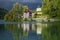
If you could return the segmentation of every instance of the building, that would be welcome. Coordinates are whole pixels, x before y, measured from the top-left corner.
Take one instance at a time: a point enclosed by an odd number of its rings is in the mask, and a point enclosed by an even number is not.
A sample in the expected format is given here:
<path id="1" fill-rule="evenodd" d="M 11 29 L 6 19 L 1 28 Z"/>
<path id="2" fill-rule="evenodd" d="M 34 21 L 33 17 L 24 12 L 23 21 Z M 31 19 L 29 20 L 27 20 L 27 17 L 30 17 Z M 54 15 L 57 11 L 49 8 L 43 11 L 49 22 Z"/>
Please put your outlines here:
<path id="1" fill-rule="evenodd" d="M 41 8 L 37 8 L 36 10 L 37 14 L 42 14 L 42 12 Z"/>
<path id="2" fill-rule="evenodd" d="M 36 17 L 32 19 L 35 20 L 38 22 L 42 22 L 42 17 L 41 19 L 42 13 L 42 12 L 41 8 L 36 8 Z"/>
<path id="3" fill-rule="evenodd" d="M 23 14 L 23 19 L 25 19 L 30 20 L 28 19 L 33 18 L 34 14 L 32 11 L 33 10 L 25 10 L 25 12 Z"/>

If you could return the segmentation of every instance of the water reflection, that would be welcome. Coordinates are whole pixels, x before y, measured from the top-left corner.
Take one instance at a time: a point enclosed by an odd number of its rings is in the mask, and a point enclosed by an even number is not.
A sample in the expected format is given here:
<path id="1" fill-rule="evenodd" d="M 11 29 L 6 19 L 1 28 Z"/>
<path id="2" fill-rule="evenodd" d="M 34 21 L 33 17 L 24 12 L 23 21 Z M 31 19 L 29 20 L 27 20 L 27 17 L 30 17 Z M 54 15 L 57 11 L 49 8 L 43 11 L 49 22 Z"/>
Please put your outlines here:
<path id="1" fill-rule="evenodd" d="M 0 24 L 0 40 L 13 40 L 13 38 L 12 33 L 4 28 L 4 24 Z"/>
<path id="2" fill-rule="evenodd" d="M 0 40 L 55 40 L 53 39 L 59 40 L 60 34 L 60 25 L 59 27 L 60 23 L 60 22 L 54 22 L 40 23 L 33 23 L 31 24 L 30 22 L 26 23 L 25 22 L 21 24 L 20 23 L 16 24 L 0 24 Z"/>
<path id="3" fill-rule="evenodd" d="M 60 40 L 60 22 L 50 22 L 52 23 L 47 23 L 47 26 L 43 27 L 42 32 L 42 40 Z"/>
<path id="4" fill-rule="evenodd" d="M 2 37 L 2 39 L 1 39 L 1 36 L 5 36 L 7 40 L 7 36 L 9 40 L 42 40 L 42 35 L 41 35 L 41 27 L 40 26 L 42 26 L 40 25 L 39 27 L 38 24 L 32 24 L 28 22 L 28 23 L 25 23 L 25 22 L 21 24 L 2 24 L 0 25 L 0 30 L 1 30 L 0 33 L 5 34 L 5 35 L 1 35 L 0 38 L 1 40 L 4 40 L 3 37 Z M 8 35 L 6 35 L 7 33 L 9 33 L 9 35 L 11 35 L 11 37 L 10 36 L 8 37 Z M 1 29 L 2 27 L 4 28 L 4 31 L 2 31 L 3 29 Z M 38 33 L 39 33 L 39 36 Z M 1 26 L 2 25 L 2 26 Z M 40 30 L 39 29 L 40 29 Z M 2 32 L 1 31 L 2 31 Z M 5 31 L 5 32 L 4 31 Z M 2 32 L 3 32 L 3 33 Z"/>
<path id="5" fill-rule="evenodd" d="M 25 22 L 20 24 L 18 23 L 18 24 L 1 24 L 0 27 L 4 27 L 4 31 L 1 32 L 0 33 L 5 34 L 5 35 L 2 36 L 5 36 L 7 40 L 7 36 L 9 40 L 42 40 L 42 30 L 44 27 L 47 27 L 48 25 L 47 23 L 30 23 L 30 22 L 26 23 Z M 10 36 L 8 37 L 8 35 L 11 35 L 11 37 Z M 1 40 L 5 40 L 0 38 Z M 6 35 L 8 33 L 8 35 Z M 3 29 L 0 29 L 3 30 Z M 2 35 L 0 36 L 1 37 Z M 3 25 L 1 26 L 1 25 Z M 5 31 L 5 32 L 4 32 Z M 2 37 L 3 38 L 3 37 Z"/>

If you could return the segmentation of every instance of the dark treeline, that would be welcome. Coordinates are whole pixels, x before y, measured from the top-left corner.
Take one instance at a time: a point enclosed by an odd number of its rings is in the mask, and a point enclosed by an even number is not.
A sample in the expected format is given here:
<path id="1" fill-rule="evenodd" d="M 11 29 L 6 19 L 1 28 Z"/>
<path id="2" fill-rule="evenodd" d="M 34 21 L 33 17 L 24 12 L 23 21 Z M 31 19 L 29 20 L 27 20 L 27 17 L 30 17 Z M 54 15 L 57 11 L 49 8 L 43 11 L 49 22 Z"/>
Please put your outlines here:
<path id="1" fill-rule="evenodd" d="M 6 15 L 8 11 L 5 9 L 4 8 L 0 8 L 0 19 L 4 19 L 5 13 Z"/>
<path id="2" fill-rule="evenodd" d="M 6 15 L 8 11 L 6 9 L 2 8 L 0 8 L 0 20 L 3 20 L 5 15 L 5 13 Z M 4 25 L 5 24 L 0 24 L 0 32 L 4 31 L 5 30 Z"/>

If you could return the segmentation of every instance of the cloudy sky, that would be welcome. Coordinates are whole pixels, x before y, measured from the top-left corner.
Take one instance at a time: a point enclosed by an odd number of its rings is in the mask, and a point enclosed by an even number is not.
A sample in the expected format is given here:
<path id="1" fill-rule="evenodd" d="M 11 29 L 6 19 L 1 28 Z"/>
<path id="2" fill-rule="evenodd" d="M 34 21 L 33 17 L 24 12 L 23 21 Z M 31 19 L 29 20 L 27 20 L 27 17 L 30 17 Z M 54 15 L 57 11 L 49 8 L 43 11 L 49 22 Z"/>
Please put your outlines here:
<path id="1" fill-rule="evenodd" d="M 10 1 L 15 2 L 13 1 L 24 2 L 31 2 L 35 3 L 38 2 L 38 3 L 42 1 L 43 0 L 0 0 L 1 1 Z"/>
<path id="2" fill-rule="evenodd" d="M 10 9 L 11 9 L 14 3 L 18 2 L 22 4 L 26 4 L 30 9 L 37 9 L 35 8 L 39 5 L 42 5 L 42 0 L 0 0 L 0 8 L 4 8 L 9 10 Z"/>

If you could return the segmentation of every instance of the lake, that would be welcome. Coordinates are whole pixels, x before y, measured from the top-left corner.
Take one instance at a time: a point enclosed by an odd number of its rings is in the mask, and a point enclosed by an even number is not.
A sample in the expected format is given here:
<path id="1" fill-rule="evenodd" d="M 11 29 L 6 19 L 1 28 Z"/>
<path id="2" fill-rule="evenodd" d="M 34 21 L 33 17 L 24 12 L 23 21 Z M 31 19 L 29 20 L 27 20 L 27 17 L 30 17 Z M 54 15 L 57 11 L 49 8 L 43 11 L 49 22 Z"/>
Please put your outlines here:
<path id="1" fill-rule="evenodd" d="M 33 23 L 29 22 L 20 23 L 16 22 L 5 22 L 2 20 L 0 20 L 0 40 L 42 40 L 42 36 L 41 33 L 37 34 L 37 29 L 35 25 L 37 24 L 34 24 L 34 21 Z M 40 32 L 41 32 L 41 31 L 40 30 Z"/>
<path id="2" fill-rule="evenodd" d="M 46 33 L 48 27 L 54 26 L 58 27 L 56 26 L 58 26 L 60 22 L 42 22 L 44 23 L 36 22 L 29 22 L 17 23 L 16 22 L 14 23 L 11 22 L 11 25 L 8 21 L 7 23 L 3 21 L 0 21 L 0 40 L 42 40 L 43 35 L 44 37 L 43 33 Z M 45 36 L 47 36 L 46 34 Z M 55 27 L 53 27 L 53 28 L 54 28 Z M 51 28 L 51 30 L 52 30 L 52 29 Z"/>

